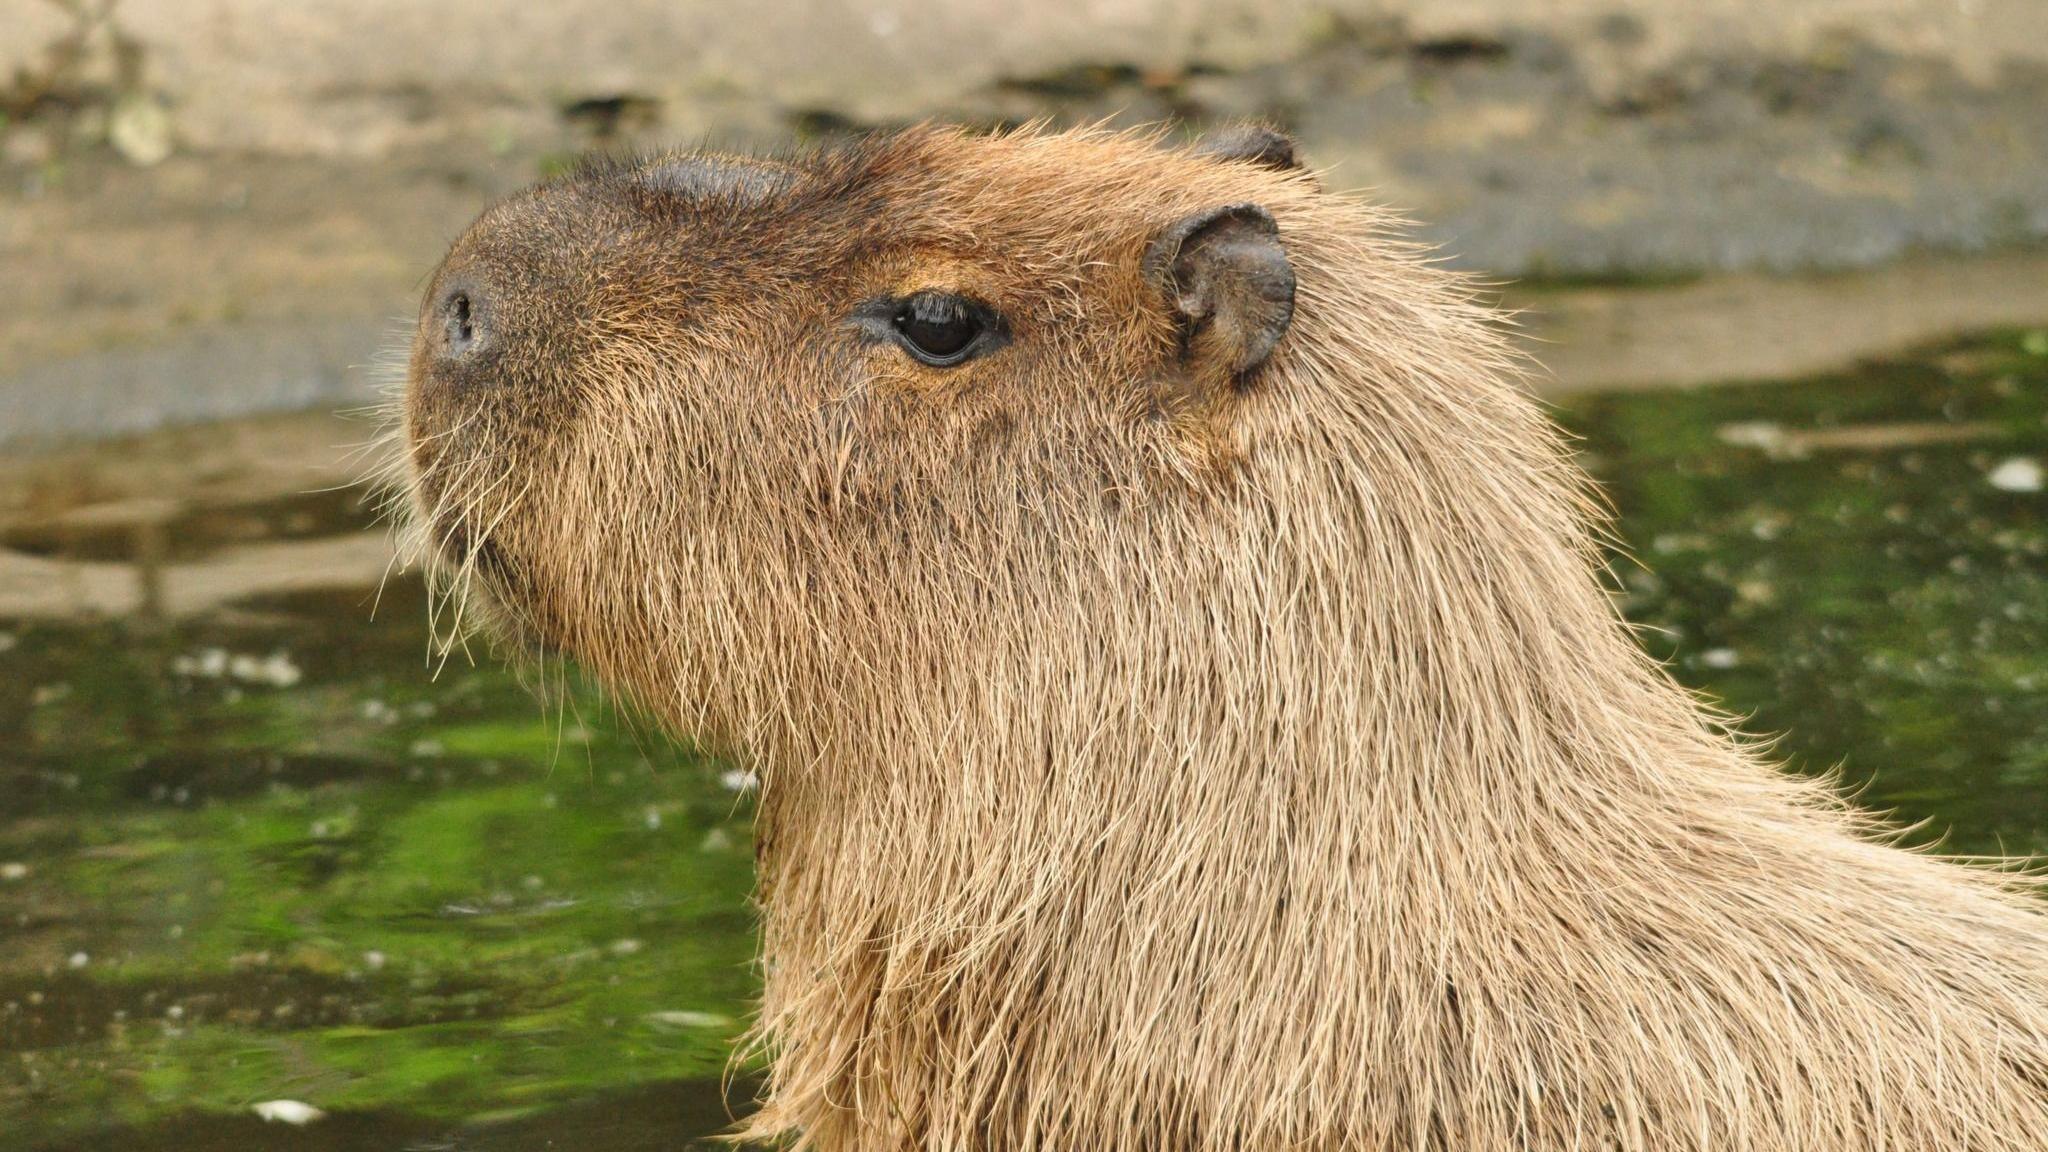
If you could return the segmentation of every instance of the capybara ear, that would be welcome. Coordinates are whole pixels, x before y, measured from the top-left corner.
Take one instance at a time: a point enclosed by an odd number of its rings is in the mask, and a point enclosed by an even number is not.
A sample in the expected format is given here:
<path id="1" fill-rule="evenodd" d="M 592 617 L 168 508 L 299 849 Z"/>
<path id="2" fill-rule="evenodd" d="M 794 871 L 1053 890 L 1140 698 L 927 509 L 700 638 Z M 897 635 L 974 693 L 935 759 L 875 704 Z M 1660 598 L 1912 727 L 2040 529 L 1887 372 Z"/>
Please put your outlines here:
<path id="1" fill-rule="evenodd" d="M 1195 146 L 1196 153 L 1226 160 L 1241 161 L 1280 171 L 1298 170 L 1301 166 L 1296 154 L 1294 141 L 1290 137 L 1269 125 L 1249 121 L 1225 127 L 1202 138 Z"/>
<path id="2" fill-rule="evenodd" d="M 1153 240 L 1144 260 L 1144 274 L 1163 294 L 1180 323 L 1180 356 L 1191 370 L 1204 375 L 1219 369 L 1233 382 L 1241 382 L 1264 364 L 1292 321 L 1296 280 L 1272 216 L 1257 204 L 1236 204 L 1197 212 L 1167 227 Z"/>

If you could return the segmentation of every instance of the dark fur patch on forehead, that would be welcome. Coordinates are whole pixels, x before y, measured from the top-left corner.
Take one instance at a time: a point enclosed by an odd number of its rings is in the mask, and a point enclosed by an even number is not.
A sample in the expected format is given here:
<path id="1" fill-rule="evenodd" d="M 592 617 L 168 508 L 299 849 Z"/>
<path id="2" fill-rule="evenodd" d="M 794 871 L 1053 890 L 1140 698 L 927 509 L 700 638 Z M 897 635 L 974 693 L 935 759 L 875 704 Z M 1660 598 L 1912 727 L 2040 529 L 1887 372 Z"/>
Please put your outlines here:
<path id="1" fill-rule="evenodd" d="M 712 263 L 733 277 L 747 276 L 758 289 L 780 278 L 813 277 L 880 251 L 914 248 L 930 238 L 929 210 L 934 192 L 955 178 L 958 132 L 916 127 L 778 151 L 760 157 L 705 151 L 587 157 L 543 188 L 592 215 L 602 206 L 623 211 L 622 226 L 644 225 L 658 230 L 633 242 L 648 245 L 649 264 L 673 269 L 688 261 L 700 273 Z M 687 244 L 660 229 L 688 228 Z"/>
<path id="2" fill-rule="evenodd" d="M 632 178 L 645 188 L 695 199 L 716 198 L 751 203 L 764 201 L 792 188 L 802 177 L 801 169 L 780 161 L 712 154 L 691 154 L 657 161 L 639 168 Z"/>
<path id="3" fill-rule="evenodd" d="M 650 155 L 593 155 L 582 157 L 570 171 L 547 182 L 549 187 L 570 187 L 622 197 L 654 209 L 649 198 L 672 201 L 666 207 L 775 207 L 804 214 L 830 204 L 865 199 L 877 183 L 922 167 L 934 131 L 914 129 L 884 132 L 760 156 L 703 151 Z"/>

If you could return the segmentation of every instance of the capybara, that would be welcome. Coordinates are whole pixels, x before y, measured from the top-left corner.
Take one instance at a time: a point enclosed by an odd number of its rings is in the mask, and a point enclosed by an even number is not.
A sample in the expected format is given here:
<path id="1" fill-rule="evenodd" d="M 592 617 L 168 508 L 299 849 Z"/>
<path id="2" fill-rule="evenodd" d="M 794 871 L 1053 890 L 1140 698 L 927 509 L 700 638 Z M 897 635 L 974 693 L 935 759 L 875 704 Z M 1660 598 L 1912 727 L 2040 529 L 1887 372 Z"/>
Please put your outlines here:
<path id="1" fill-rule="evenodd" d="M 426 290 L 401 419 L 418 546 L 512 644 L 571 656 L 670 730 L 757 768 L 765 992 L 756 1034 L 773 1070 L 744 1134 L 823 1149 L 1477 1152 L 2037 1152 L 2048 1147 L 2048 920 L 2023 872 L 1911 852 L 1827 784 L 1787 774 L 1643 654 L 1604 590 L 1601 504 L 1534 401 L 1490 313 L 1373 206 L 1323 188 L 1278 134 L 1249 127 L 1191 147 L 1101 130 L 976 133 L 926 126 L 771 160 L 692 154 L 593 165 L 492 207 L 455 245 Z"/>

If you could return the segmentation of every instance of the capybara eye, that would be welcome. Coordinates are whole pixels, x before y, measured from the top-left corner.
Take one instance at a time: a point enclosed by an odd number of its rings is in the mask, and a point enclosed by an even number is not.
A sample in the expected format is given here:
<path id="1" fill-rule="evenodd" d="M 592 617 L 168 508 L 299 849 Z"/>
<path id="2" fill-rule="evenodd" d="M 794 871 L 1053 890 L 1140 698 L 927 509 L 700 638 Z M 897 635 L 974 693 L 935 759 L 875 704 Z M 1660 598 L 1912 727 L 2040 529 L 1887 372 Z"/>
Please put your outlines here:
<path id="1" fill-rule="evenodd" d="M 936 292 L 922 292 L 901 301 L 890 321 L 905 347 L 921 361 L 934 366 L 951 366 L 963 362 L 976 352 L 991 324 L 986 309 L 962 297 Z"/>

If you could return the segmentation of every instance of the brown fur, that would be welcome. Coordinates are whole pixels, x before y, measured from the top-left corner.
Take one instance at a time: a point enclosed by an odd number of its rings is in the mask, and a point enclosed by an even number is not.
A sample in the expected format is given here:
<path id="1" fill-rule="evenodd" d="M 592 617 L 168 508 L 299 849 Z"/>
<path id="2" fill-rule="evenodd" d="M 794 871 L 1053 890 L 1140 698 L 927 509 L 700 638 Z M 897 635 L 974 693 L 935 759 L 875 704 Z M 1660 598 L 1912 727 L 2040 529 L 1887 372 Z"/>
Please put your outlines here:
<path id="1" fill-rule="evenodd" d="M 928 128 L 712 180 L 593 170 L 494 209 L 459 243 L 440 276 L 492 277 L 506 334 L 488 373 L 447 381 L 418 353 L 404 422 L 423 535 L 465 586 L 476 573 L 511 634 L 570 653 L 671 727 L 759 766 L 766 991 L 757 1034 L 773 1058 L 772 1085 L 747 1131 L 823 1149 L 1231 1149 L 2031 1152 L 2048 1146 L 2048 922 L 2014 874 L 1908 853 L 1824 785 L 1783 775 L 1646 659 L 1603 594 L 1597 506 L 1466 287 L 1396 238 L 1389 218 L 1296 172 L 1097 131 L 976 136 Z M 1275 217 L 1299 284 L 1293 327 L 1255 380 L 1212 380 L 1177 359 L 1172 317 L 1139 270 L 1148 239 L 1188 213 L 1249 200 Z M 933 369 L 851 335 L 843 317 L 865 297 L 933 285 L 974 291 L 1012 320 L 1012 345 L 957 369 Z"/>

